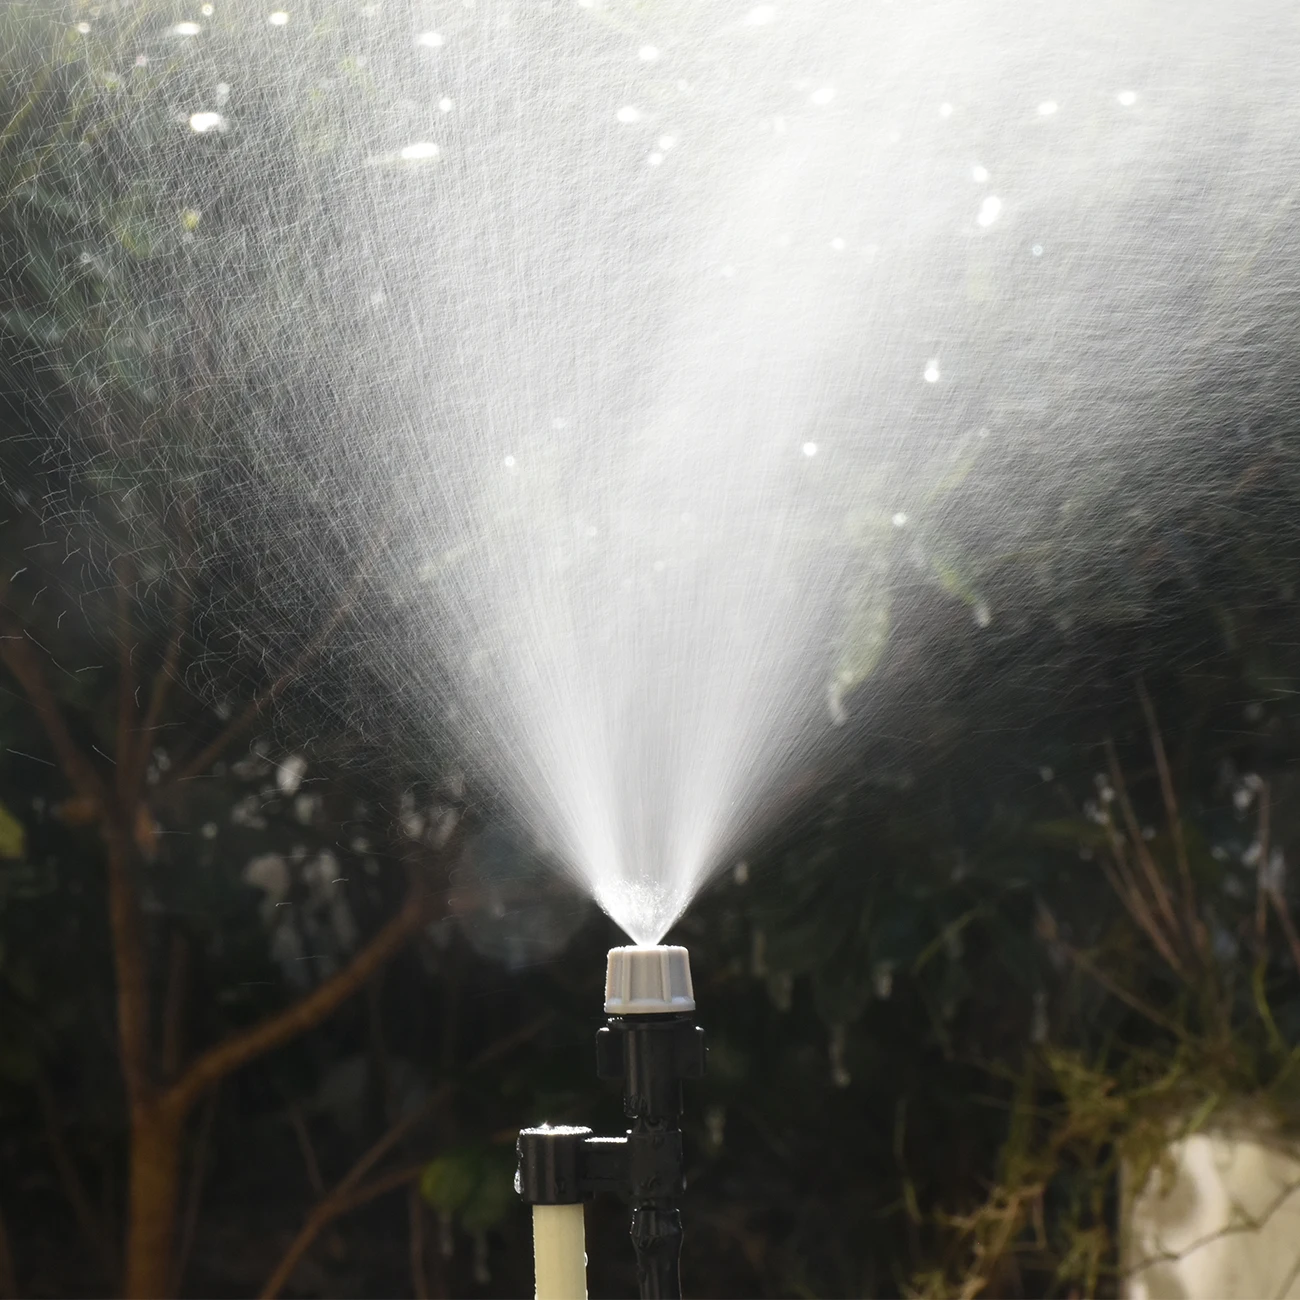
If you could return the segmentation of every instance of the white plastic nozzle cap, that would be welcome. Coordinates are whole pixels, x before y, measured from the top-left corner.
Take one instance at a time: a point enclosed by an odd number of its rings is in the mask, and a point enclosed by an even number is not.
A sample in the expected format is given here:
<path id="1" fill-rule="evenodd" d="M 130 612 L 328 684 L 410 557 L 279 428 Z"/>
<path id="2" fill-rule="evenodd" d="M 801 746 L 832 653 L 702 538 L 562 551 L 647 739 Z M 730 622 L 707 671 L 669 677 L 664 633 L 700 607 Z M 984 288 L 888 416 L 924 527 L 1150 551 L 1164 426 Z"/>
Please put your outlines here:
<path id="1" fill-rule="evenodd" d="M 608 953 L 605 1012 L 610 1015 L 645 1015 L 693 1011 L 695 1004 L 687 949 L 679 946 L 627 946 L 613 948 Z"/>

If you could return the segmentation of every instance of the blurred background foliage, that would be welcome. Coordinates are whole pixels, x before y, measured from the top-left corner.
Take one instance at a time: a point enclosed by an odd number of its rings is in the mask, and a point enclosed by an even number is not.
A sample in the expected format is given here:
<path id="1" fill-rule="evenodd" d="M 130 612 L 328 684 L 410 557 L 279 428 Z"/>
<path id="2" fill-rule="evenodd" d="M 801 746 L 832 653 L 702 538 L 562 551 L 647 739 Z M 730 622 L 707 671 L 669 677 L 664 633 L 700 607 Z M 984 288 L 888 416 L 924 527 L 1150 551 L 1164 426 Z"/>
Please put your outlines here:
<path id="1" fill-rule="evenodd" d="M 1117 1168 L 1151 1166 L 1166 1136 L 1254 1098 L 1296 1123 L 1300 949 L 1290 917 L 1300 728 L 1296 409 L 1285 390 L 1250 432 L 1225 415 L 1241 377 L 1228 369 L 1191 397 L 1204 423 L 1221 418 L 1230 477 L 1144 512 L 1156 483 L 1090 484 L 1001 535 L 960 535 L 943 524 L 963 494 L 996 490 L 997 458 L 965 450 L 906 543 L 862 525 L 890 577 L 851 618 L 835 685 L 852 757 L 799 775 L 775 831 L 710 886 L 672 936 L 690 946 L 710 1049 L 708 1078 L 690 1090 L 687 1288 L 701 1296 L 1092 1295 L 1117 1289 Z M 76 25 L 17 2 L 0 14 L 0 383 L 3 387 L 2 635 L 39 661 L 73 740 L 111 784 L 123 761 L 123 681 L 142 687 L 147 734 L 128 748 L 143 788 L 128 828 L 161 1080 L 206 1047 L 279 1014 L 344 972 L 419 877 L 433 899 L 428 918 L 333 1011 L 205 1091 L 185 1124 L 170 1289 L 179 1294 L 510 1296 L 530 1293 L 530 1223 L 511 1193 L 514 1132 L 541 1119 L 618 1129 L 618 1099 L 593 1079 L 604 950 L 620 937 L 526 841 L 465 789 L 451 751 L 414 774 L 356 730 L 325 666 L 329 631 L 360 611 L 323 577 L 316 622 L 255 637 L 229 611 L 275 593 L 240 593 L 224 454 L 268 420 L 256 359 L 221 351 L 238 328 L 206 319 L 203 297 L 152 292 L 186 262 L 195 287 L 216 274 L 270 277 L 281 313 L 312 291 L 269 251 L 189 238 L 206 223 L 240 228 L 238 204 L 192 207 L 167 176 L 118 172 L 115 139 L 172 131 L 183 56 L 95 61 Z M 0 695 L 0 1293 L 38 1297 L 121 1293 L 133 1111 L 123 1081 L 102 809 L 79 793 L 23 674 L 9 671 Z M 258 131 L 301 131 L 327 156 L 364 71 L 341 63 L 324 24 L 315 47 L 347 92 L 285 118 L 275 103 L 208 158 L 212 194 L 245 192 L 259 164 Z M 623 1208 L 599 1203 L 588 1215 L 592 1294 L 633 1293 Z M 1091 514 L 1132 519 L 1101 563 L 1070 545 Z M 142 46 L 129 9 L 114 30 L 122 48 Z"/>

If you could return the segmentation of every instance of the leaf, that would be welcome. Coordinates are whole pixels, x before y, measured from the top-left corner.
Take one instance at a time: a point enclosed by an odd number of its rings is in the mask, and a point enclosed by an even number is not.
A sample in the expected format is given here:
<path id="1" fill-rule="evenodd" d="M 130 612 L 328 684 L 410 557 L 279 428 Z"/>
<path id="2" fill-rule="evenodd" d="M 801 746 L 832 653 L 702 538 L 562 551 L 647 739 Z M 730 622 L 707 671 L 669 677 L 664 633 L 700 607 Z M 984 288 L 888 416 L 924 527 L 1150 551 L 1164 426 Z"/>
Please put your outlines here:
<path id="1" fill-rule="evenodd" d="M 493 1227 L 502 1220 L 515 1202 L 513 1183 L 514 1166 L 512 1158 L 498 1146 L 476 1146 L 460 1148 L 436 1158 L 424 1169 L 420 1182 L 421 1195 L 432 1208 L 457 1217 L 468 1231 L 480 1231 Z"/>
<path id="2" fill-rule="evenodd" d="M 8 809 L 4 804 L 0 802 L 0 859 L 22 859 L 25 855 L 26 847 L 24 826 Z"/>
<path id="3" fill-rule="evenodd" d="M 446 1214 L 457 1214 L 472 1196 L 478 1179 L 478 1172 L 472 1150 L 459 1150 L 436 1158 L 425 1168 L 420 1181 L 421 1195 L 430 1206 Z"/>
<path id="4" fill-rule="evenodd" d="M 844 721 L 843 700 L 873 674 L 880 662 L 888 642 L 891 625 L 892 592 L 884 583 L 879 582 L 859 589 L 841 641 L 841 651 L 835 667 L 829 692 L 831 714 L 837 723 Z"/>

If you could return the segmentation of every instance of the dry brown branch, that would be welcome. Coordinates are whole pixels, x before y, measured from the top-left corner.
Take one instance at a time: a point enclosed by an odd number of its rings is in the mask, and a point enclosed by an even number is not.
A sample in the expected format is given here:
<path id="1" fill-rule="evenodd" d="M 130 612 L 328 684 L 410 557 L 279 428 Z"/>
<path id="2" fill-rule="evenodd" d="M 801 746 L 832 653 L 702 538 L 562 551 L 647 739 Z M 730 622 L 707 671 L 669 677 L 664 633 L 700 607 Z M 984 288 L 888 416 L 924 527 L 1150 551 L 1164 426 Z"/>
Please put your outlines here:
<path id="1" fill-rule="evenodd" d="M 309 1187 L 314 1197 L 319 1198 L 324 1196 L 326 1190 L 318 1159 L 300 1105 L 295 1101 L 288 1107 L 288 1118 L 296 1138 L 303 1161 Z"/>
<path id="2" fill-rule="evenodd" d="M 119 753 L 119 765 L 130 767 L 128 789 L 137 792 L 142 791 L 151 748 L 151 738 L 161 719 L 170 690 L 178 671 L 193 593 L 187 584 L 178 584 L 171 633 L 161 666 L 154 675 L 148 703 L 129 756 Z"/>
<path id="3" fill-rule="evenodd" d="M 418 1180 L 426 1166 L 421 1163 L 402 1168 L 380 1176 L 371 1183 L 354 1190 L 345 1196 L 329 1198 L 315 1208 L 262 1292 L 262 1300 L 270 1300 L 279 1294 L 303 1256 L 322 1230 L 338 1218 L 381 1196 Z"/>
<path id="4" fill-rule="evenodd" d="M 425 1210 L 424 1201 L 419 1188 L 413 1180 L 408 1189 L 408 1235 L 409 1257 L 413 1296 L 418 1300 L 429 1300 L 429 1293 L 426 1267 Z"/>
<path id="5" fill-rule="evenodd" d="M 203 1110 L 194 1144 L 190 1177 L 173 1275 L 172 1294 L 180 1294 L 198 1223 L 204 1185 L 208 1174 L 211 1135 L 216 1113 L 219 1093 L 215 1088 L 209 1095 Z"/>
<path id="6" fill-rule="evenodd" d="M 135 685 L 133 628 L 131 616 L 132 574 L 128 560 L 120 559 L 114 567 L 116 591 L 118 656 L 116 758 L 116 786 L 119 803 L 123 810 L 131 809 L 138 797 L 137 789 L 130 784 L 134 768 L 131 758 L 136 743 L 137 711 L 135 700 Z"/>
<path id="7" fill-rule="evenodd" d="M 1176 950 L 1180 927 L 1168 888 L 1141 832 L 1112 740 L 1108 737 L 1106 743 L 1110 773 L 1129 839 L 1155 903 L 1166 923 L 1171 944 Z M 1181 961 L 1176 968 L 1182 973 Z"/>
<path id="8" fill-rule="evenodd" d="M 1195 893 L 1191 877 L 1190 866 L 1180 812 L 1161 732 L 1152 702 L 1144 684 L 1139 680 L 1137 689 L 1140 702 L 1147 721 L 1151 745 L 1155 759 L 1161 792 L 1172 840 L 1182 893 L 1182 902 L 1188 937 L 1203 960 L 1208 957 L 1208 937 L 1196 914 Z"/>
<path id="9" fill-rule="evenodd" d="M 194 1060 L 167 1093 L 166 1104 L 186 1110 L 210 1087 L 243 1065 L 317 1025 L 355 994 L 425 926 L 435 919 L 435 901 L 429 889 L 414 876 L 404 903 L 396 915 L 339 971 L 308 994 L 275 1015 L 214 1045 Z"/>
<path id="10" fill-rule="evenodd" d="M 180 930 L 173 930 L 170 940 L 168 958 L 168 972 L 162 1018 L 162 1038 L 160 1060 L 162 1077 L 166 1080 L 174 1079 L 179 1071 L 184 1049 L 183 1029 L 189 971 L 190 952 L 188 943 Z"/>
<path id="11" fill-rule="evenodd" d="M 299 1232 L 263 1288 L 261 1300 L 274 1300 L 287 1283 L 301 1260 L 324 1227 L 348 1211 L 418 1175 L 425 1168 L 423 1163 L 414 1167 L 414 1172 L 402 1170 L 395 1176 L 381 1177 L 364 1187 L 360 1186 L 362 1180 L 394 1147 L 435 1113 L 452 1096 L 458 1081 L 447 1081 L 434 1090 L 422 1105 L 398 1120 L 362 1155 L 339 1183 L 312 1209 Z M 470 1076 L 532 1038 L 552 1020 L 549 1012 L 495 1042 L 473 1059 L 465 1069 L 464 1076 Z"/>
<path id="12" fill-rule="evenodd" d="M 206 746 L 190 759 L 178 765 L 161 784 L 161 788 L 191 779 L 207 771 L 240 735 L 247 731 L 275 700 L 304 673 L 325 648 L 333 634 L 350 612 L 357 595 L 370 573 L 371 547 L 330 615 L 295 659 L 267 688 L 255 696 L 238 716 L 234 719 Z"/>
<path id="13" fill-rule="evenodd" d="M 1276 888 L 1269 888 L 1268 895 L 1281 923 L 1296 970 L 1300 972 L 1300 935 L 1298 935 L 1287 903 Z"/>
<path id="14" fill-rule="evenodd" d="M 1061 950 L 1067 956 L 1083 971 L 1131 1008 L 1158 1026 L 1173 1034 L 1180 1039 L 1186 1039 L 1186 1030 L 1139 998 L 1110 977 L 1081 952 L 1058 938 Z"/>
<path id="15" fill-rule="evenodd" d="M 0 657 L 21 686 L 43 727 L 64 773 L 76 793 L 101 808 L 105 805 L 106 789 L 98 768 L 73 738 L 62 712 L 46 680 L 44 669 L 37 655 L 35 642 L 30 639 L 24 626 L 7 610 L 0 608 Z"/>
<path id="16" fill-rule="evenodd" d="M 1134 921 L 1153 943 L 1166 963 L 1180 976 L 1184 976 L 1184 969 L 1151 911 L 1135 879 L 1124 863 L 1122 845 L 1119 841 L 1114 848 L 1115 866 L 1108 865 L 1103 859 L 1102 867 L 1109 884 Z"/>
<path id="17" fill-rule="evenodd" d="M 110 1287 L 116 1287 L 120 1267 L 111 1237 L 93 1206 L 80 1174 L 64 1140 L 62 1123 L 52 1089 L 43 1072 L 38 1069 L 35 1080 L 35 1088 L 51 1157 L 62 1190 L 72 1210 L 77 1226 Z"/>
<path id="18" fill-rule="evenodd" d="M 1255 922 L 1257 943 L 1261 957 L 1265 954 L 1267 941 L 1267 891 L 1265 887 L 1266 877 L 1271 848 L 1270 843 L 1271 801 L 1270 790 L 1267 782 L 1262 782 L 1259 792 L 1259 804 L 1257 840 L 1260 848 L 1260 859 L 1256 877 L 1257 885 Z"/>
<path id="19" fill-rule="evenodd" d="M 116 984 L 119 1040 L 123 1073 L 129 1102 L 133 1108 L 151 1099 L 155 1091 L 150 1059 L 150 1007 L 142 923 L 138 895 L 132 875 L 132 856 L 130 835 L 111 814 L 104 818 L 109 896 L 109 915 Z"/>

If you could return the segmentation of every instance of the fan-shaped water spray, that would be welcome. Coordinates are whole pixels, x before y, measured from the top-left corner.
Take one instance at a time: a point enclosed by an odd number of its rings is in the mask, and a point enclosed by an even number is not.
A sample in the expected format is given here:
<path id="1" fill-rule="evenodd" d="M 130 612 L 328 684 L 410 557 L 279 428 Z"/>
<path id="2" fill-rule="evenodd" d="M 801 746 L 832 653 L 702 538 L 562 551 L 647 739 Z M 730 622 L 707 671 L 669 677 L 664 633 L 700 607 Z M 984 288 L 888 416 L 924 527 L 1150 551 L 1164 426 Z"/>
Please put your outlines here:
<path id="1" fill-rule="evenodd" d="M 1077 564 L 1098 565 L 1121 531 L 1145 528 L 1162 499 L 1134 506 L 1132 484 L 1190 493 L 1213 483 L 1224 400 L 1197 401 L 1198 386 L 1226 354 L 1238 357 L 1237 422 L 1283 380 L 1259 324 L 1274 318 L 1296 270 L 1289 230 L 1300 112 L 1291 84 L 1300 46 L 1293 6 L 1261 0 L 1241 4 L 779 3 L 487 0 L 274 10 L 237 0 L 126 28 L 120 15 L 83 20 L 87 77 L 113 73 L 129 119 L 165 106 L 175 125 L 165 150 L 124 148 L 119 166 L 153 178 L 155 200 L 178 212 L 204 291 L 183 301 L 164 273 L 153 287 L 187 322 L 181 347 L 211 370 L 248 374 L 236 412 L 216 412 L 209 442 L 185 454 L 219 485 L 200 505 L 222 547 L 266 575 L 263 599 L 238 612 L 270 641 L 318 597 L 306 575 L 367 556 L 365 607 L 400 608 L 402 618 L 340 634 L 414 736 L 449 719 L 462 751 L 639 944 L 657 942 L 703 881 L 757 829 L 795 762 L 825 743 L 885 645 L 899 570 L 948 588 L 984 626 L 1019 598 L 974 582 L 955 556 L 992 527 L 1008 547 L 1064 532 Z M 165 443 L 140 449 L 138 473 L 179 471 L 182 453 Z M 199 392 L 191 362 L 172 382 Z"/>

